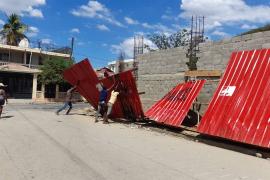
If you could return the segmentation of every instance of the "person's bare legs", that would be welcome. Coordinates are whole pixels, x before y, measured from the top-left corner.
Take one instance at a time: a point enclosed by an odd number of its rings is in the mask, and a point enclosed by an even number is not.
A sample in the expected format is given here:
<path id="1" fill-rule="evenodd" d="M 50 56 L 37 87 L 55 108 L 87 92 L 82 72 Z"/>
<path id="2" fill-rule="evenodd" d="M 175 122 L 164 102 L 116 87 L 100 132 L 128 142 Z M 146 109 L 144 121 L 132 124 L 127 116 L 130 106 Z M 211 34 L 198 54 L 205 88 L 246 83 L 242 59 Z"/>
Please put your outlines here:
<path id="1" fill-rule="evenodd" d="M 101 109 L 101 106 L 99 102 L 98 107 L 95 117 L 95 122 L 98 122 L 98 117 L 100 113 Z"/>
<path id="2" fill-rule="evenodd" d="M 107 111 L 105 114 L 104 112 L 103 123 L 107 124 L 108 122 L 109 124 L 108 117 L 111 113 L 113 104 L 109 103 L 107 105 Z"/>

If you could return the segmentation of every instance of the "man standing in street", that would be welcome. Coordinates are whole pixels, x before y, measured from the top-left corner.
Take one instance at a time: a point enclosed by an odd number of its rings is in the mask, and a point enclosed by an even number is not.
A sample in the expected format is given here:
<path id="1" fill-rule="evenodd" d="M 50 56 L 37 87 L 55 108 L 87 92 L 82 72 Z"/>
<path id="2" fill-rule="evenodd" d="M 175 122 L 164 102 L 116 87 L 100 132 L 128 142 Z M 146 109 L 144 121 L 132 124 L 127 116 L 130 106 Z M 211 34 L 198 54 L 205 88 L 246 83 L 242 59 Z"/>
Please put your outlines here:
<path id="1" fill-rule="evenodd" d="M 98 107 L 95 118 L 95 122 L 98 122 L 98 117 L 101 112 L 101 111 L 105 109 L 106 102 L 108 93 L 108 91 L 104 85 L 100 83 L 98 85 L 97 83 L 97 88 L 99 91 L 100 92 L 99 97 Z"/>
<path id="2" fill-rule="evenodd" d="M 80 83 L 77 83 L 77 84 L 68 90 L 67 92 L 65 101 L 64 106 L 59 109 L 56 113 L 58 116 L 60 112 L 67 108 L 68 105 L 69 107 L 69 108 L 67 112 L 66 111 L 66 115 L 68 115 L 72 108 L 72 98 L 76 88 L 78 87 L 76 86 Z"/>
<path id="3" fill-rule="evenodd" d="M 4 88 L 5 87 L 7 87 L 2 83 L 0 83 L 0 119 L 1 117 L 2 112 L 3 108 L 3 105 L 8 102 L 7 100 L 7 96 L 5 91 Z"/>
<path id="4" fill-rule="evenodd" d="M 105 113 L 103 114 L 106 115 L 106 104 L 108 93 L 110 90 L 114 88 L 115 84 L 115 80 L 113 77 L 113 84 L 108 90 L 102 83 L 98 83 L 96 86 L 96 87 L 98 90 L 100 94 L 99 95 L 98 107 L 95 117 L 95 122 L 98 122 L 98 116 L 100 115 L 101 111 Z"/>

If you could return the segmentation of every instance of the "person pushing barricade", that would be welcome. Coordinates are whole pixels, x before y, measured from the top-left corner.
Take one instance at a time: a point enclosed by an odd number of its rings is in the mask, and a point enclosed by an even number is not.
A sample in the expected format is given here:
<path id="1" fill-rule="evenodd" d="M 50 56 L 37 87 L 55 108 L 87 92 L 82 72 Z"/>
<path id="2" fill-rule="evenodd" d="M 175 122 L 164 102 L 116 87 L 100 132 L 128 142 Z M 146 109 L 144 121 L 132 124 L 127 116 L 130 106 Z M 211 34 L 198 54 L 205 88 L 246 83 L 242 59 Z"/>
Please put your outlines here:
<path id="1" fill-rule="evenodd" d="M 115 81 L 112 86 L 108 89 L 101 83 L 98 83 L 96 86 L 97 90 L 98 88 L 99 94 L 99 98 L 97 111 L 95 117 L 95 122 L 98 122 L 98 118 L 101 112 L 101 110 L 104 114 L 105 116 L 106 110 L 106 103 L 108 95 L 108 93 L 115 85 Z M 105 122 L 104 120 L 104 123 L 107 123 L 107 121 Z"/>
<path id="2" fill-rule="evenodd" d="M 112 111 L 113 106 L 115 103 L 117 99 L 117 95 L 118 96 L 120 92 L 119 90 L 119 86 L 118 85 L 120 84 L 117 84 L 117 85 L 111 93 L 110 99 L 109 100 L 107 104 L 107 112 L 104 113 L 104 120 L 103 118 L 104 123 L 109 123 L 108 118 Z"/>
<path id="3" fill-rule="evenodd" d="M 76 89 L 79 84 L 79 80 L 76 85 L 69 89 L 66 94 L 66 98 L 65 101 L 64 106 L 59 109 L 56 113 L 58 116 L 60 112 L 67 108 L 68 105 L 69 107 L 69 108 L 67 112 L 66 113 L 67 116 L 70 112 L 72 108 L 72 98 L 74 93 Z"/>

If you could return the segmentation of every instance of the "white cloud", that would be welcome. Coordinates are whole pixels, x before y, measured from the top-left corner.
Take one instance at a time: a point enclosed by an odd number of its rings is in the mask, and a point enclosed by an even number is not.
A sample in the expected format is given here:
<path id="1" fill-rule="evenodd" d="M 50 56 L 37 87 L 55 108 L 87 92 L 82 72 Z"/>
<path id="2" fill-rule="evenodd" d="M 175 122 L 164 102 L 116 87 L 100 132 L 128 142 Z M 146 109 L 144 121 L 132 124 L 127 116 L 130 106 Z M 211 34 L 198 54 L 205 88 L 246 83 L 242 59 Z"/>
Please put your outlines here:
<path id="1" fill-rule="evenodd" d="M 157 32 L 158 33 L 163 33 L 168 35 L 176 32 L 178 30 L 173 29 L 175 28 L 170 28 L 162 24 L 158 23 L 159 24 L 154 24 L 142 23 L 142 25 L 144 28 L 151 29 Z"/>
<path id="2" fill-rule="evenodd" d="M 41 11 L 42 10 L 36 9 L 31 8 L 33 7 L 29 7 L 28 13 L 29 11 L 29 16 L 33 17 L 42 18 L 43 18 L 43 15 Z"/>
<path id="3" fill-rule="evenodd" d="M 37 36 L 37 35 L 39 31 L 40 30 L 36 27 L 31 26 L 28 28 L 28 32 L 26 34 L 27 37 L 33 37 Z"/>
<path id="4" fill-rule="evenodd" d="M 72 33 L 80 33 L 80 30 L 78 28 L 74 28 L 69 31 Z"/>
<path id="5" fill-rule="evenodd" d="M 87 5 L 81 5 L 79 8 L 75 9 L 74 9 L 70 12 L 75 16 L 91 18 L 95 18 L 100 19 L 107 21 L 107 22 L 120 27 L 124 27 L 122 23 L 116 20 L 113 16 L 110 10 L 104 5 L 97 1 L 91 0 L 90 0 Z"/>
<path id="6" fill-rule="evenodd" d="M 160 17 L 165 20 L 170 20 L 174 19 L 174 17 L 170 15 L 164 14 Z"/>
<path id="7" fill-rule="evenodd" d="M 78 46 L 82 46 L 86 44 L 83 42 L 78 42 L 77 44 Z"/>
<path id="8" fill-rule="evenodd" d="M 8 14 L 15 13 L 19 14 L 23 16 L 25 15 L 28 16 L 42 18 L 43 16 L 42 12 L 41 10 L 36 8 L 36 7 L 41 6 L 46 4 L 46 1 L 44 0 L 1 0 L 0 3 L 0 11 L 1 11 Z"/>
<path id="9" fill-rule="evenodd" d="M 198 15 L 202 16 L 202 15 L 206 17 L 206 28 L 211 29 L 221 26 L 226 25 L 232 25 L 236 23 L 244 22 L 257 23 L 266 23 L 270 22 L 270 18 L 269 14 L 270 10 L 270 5 L 252 5 L 254 6 L 249 5 L 243 0 L 183 0 L 180 6 L 182 11 L 181 15 L 179 16 L 186 19 L 190 19 L 192 15 Z"/>
<path id="10" fill-rule="evenodd" d="M 215 30 L 215 31 L 211 33 L 212 35 L 219 36 L 223 38 L 228 37 L 229 37 L 231 36 L 227 33 L 219 30 Z"/>
<path id="11" fill-rule="evenodd" d="M 133 58 L 134 48 L 134 37 L 130 37 L 126 39 L 118 45 L 113 45 L 111 46 L 111 50 L 113 53 L 118 55 L 120 52 L 124 52 L 128 59 L 129 58 Z M 147 44 L 151 49 L 155 49 L 157 48 L 154 44 L 153 42 L 146 38 L 144 38 L 144 44 Z M 145 52 L 148 52 L 146 51 L 148 50 L 144 49 Z"/>
<path id="12" fill-rule="evenodd" d="M 4 25 L 6 23 L 4 21 L 0 19 L 0 25 Z"/>
<path id="13" fill-rule="evenodd" d="M 166 11 L 165 12 L 161 17 L 161 19 L 166 20 L 171 20 L 175 19 L 175 17 L 172 13 L 172 11 L 170 7 L 167 7 Z"/>
<path id="14" fill-rule="evenodd" d="M 41 43 L 44 44 L 51 44 L 52 42 L 52 40 L 47 38 L 45 39 L 41 39 Z"/>
<path id="15" fill-rule="evenodd" d="M 133 19 L 129 17 L 126 17 L 124 18 L 127 24 L 132 25 L 136 25 L 140 23 L 138 21 Z"/>
<path id="16" fill-rule="evenodd" d="M 97 25 L 97 29 L 98 29 L 102 31 L 110 31 L 110 30 L 106 25 L 102 24 L 103 25 Z"/>
<path id="17" fill-rule="evenodd" d="M 255 25 L 243 24 L 241 27 L 241 29 L 254 29 L 258 27 Z"/>

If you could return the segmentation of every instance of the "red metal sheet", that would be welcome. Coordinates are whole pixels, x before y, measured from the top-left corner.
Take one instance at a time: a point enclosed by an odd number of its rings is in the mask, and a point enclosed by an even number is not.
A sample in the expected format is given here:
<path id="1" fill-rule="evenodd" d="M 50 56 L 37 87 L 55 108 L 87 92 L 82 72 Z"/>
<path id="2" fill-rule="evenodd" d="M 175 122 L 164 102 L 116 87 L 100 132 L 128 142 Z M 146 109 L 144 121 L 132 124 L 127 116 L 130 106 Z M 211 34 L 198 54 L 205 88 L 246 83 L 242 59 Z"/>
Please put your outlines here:
<path id="1" fill-rule="evenodd" d="M 232 53 L 230 60 L 222 79 L 218 87 L 198 128 L 199 133 L 212 135 L 250 144 L 270 148 L 270 68 L 270 49 L 261 49 L 263 50 L 241 51 Z"/>
<path id="2" fill-rule="evenodd" d="M 174 88 L 159 101 L 152 106 L 145 114 L 147 117 L 160 123 L 163 123 L 172 126 L 179 127 L 182 123 L 188 112 L 192 104 L 198 95 L 203 86 L 205 82 L 205 80 L 201 80 L 197 81 L 192 81 L 182 84 L 178 85 Z"/>
<path id="3" fill-rule="evenodd" d="M 116 118 L 125 118 L 134 119 L 143 118 L 144 116 L 140 99 L 137 89 L 136 84 L 131 71 L 128 71 L 114 75 L 115 76 L 110 76 L 104 79 L 100 80 L 98 78 L 88 59 L 86 59 L 74 65 L 68 69 L 64 71 L 64 77 L 70 84 L 75 85 L 79 80 L 80 82 L 77 89 L 80 94 L 87 99 L 87 100 L 96 110 L 98 103 L 99 91 L 97 90 L 96 85 L 101 82 L 108 88 L 112 86 L 116 80 L 120 85 L 122 90 L 115 103 L 113 109 L 111 117 Z M 108 98 L 109 98 L 111 92 L 108 92 Z"/>

